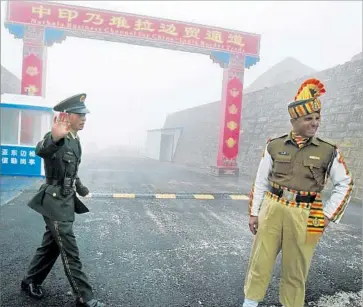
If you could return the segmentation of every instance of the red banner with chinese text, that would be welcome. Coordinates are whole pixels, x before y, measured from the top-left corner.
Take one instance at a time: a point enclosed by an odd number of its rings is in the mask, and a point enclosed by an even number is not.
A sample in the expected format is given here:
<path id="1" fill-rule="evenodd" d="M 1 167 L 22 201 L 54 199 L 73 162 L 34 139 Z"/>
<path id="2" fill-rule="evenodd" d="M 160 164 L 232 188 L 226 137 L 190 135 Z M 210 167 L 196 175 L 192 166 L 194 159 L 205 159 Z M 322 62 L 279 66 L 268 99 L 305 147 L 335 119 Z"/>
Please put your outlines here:
<path id="1" fill-rule="evenodd" d="M 223 146 L 223 156 L 228 159 L 236 159 L 238 154 L 239 148 L 240 120 L 241 121 L 242 95 L 243 85 L 239 78 L 234 77 L 229 81 L 227 85 L 226 98 L 226 107 L 224 123 Z"/>
<path id="2" fill-rule="evenodd" d="M 43 69 L 42 64 L 43 66 L 42 60 L 34 54 L 29 54 L 31 55 L 24 56 L 23 61 L 22 74 L 21 95 L 38 96 L 42 96 L 42 77 Z"/>
<path id="3" fill-rule="evenodd" d="M 108 35 L 133 38 L 138 38 L 142 40 L 171 43 L 175 45 L 195 47 L 217 51 L 223 51 L 233 53 L 243 53 L 247 55 L 255 56 L 259 56 L 260 39 L 260 35 L 232 30 L 224 29 L 189 23 L 126 13 L 109 11 L 83 7 L 66 5 L 55 3 L 51 3 L 27 1 L 9 1 L 7 18 L 6 22 L 18 24 L 34 25 L 64 30 L 68 29 L 81 31 L 101 33 Z"/>

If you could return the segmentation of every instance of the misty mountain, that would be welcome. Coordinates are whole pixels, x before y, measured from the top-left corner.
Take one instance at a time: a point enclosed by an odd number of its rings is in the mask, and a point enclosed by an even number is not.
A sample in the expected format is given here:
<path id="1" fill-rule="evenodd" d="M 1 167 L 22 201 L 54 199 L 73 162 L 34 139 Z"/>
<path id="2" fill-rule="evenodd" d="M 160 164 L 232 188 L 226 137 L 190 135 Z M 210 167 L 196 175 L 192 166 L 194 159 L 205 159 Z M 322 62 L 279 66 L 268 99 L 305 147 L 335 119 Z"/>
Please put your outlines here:
<path id="1" fill-rule="evenodd" d="M 362 57 L 362 52 L 359 53 L 352 57 L 351 61 L 353 61 L 362 60 L 363 56 Z"/>
<path id="2" fill-rule="evenodd" d="M 272 87 L 279 84 L 288 82 L 305 76 L 310 75 L 316 72 L 316 70 L 303 64 L 299 61 L 291 57 L 289 57 L 276 64 L 260 76 L 249 86 L 245 89 L 245 93 L 251 92 L 263 89 L 267 87 Z"/>

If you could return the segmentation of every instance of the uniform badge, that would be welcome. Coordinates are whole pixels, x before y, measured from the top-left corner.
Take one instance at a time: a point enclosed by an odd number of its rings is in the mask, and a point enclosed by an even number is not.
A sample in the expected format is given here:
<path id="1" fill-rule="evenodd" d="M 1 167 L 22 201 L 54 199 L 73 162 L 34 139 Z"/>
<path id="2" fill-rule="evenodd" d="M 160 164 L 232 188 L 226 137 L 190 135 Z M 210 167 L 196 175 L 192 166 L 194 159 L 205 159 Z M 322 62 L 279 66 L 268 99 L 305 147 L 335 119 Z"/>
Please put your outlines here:
<path id="1" fill-rule="evenodd" d="M 313 111 L 315 111 L 319 110 L 319 105 L 317 100 L 316 99 L 314 100 L 312 106 L 313 104 Z"/>
<path id="2" fill-rule="evenodd" d="M 318 218 L 314 218 L 313 221 L 313 226 L 317 227 L 320 226 L 320 222 Z"/>
<path id="3" fill-rule="evenodd" d="M 290 154 L 287 152 L 279 152 L 278 154 L 287 156 L 288 155 Z"/>
<path id="4" fill-rule="evenodd" d="M 87 96 L 83 95 L 80 97 L 80 102 L 84 102 L 86 97 Z"/>
<path id="5" fill-rule="evenodd" d="M 316 160 L 320 160 L 320 157 L 314 156 L 309 156 L 310 159 Z"/>

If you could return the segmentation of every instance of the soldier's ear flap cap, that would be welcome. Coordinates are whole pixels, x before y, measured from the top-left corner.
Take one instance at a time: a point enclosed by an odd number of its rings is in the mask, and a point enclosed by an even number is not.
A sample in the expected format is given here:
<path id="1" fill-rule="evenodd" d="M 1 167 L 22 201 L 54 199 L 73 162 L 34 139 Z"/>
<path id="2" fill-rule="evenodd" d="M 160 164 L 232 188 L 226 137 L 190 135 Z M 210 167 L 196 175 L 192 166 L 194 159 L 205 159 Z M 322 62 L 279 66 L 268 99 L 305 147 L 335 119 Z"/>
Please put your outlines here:
<path id="1" fill-rule="evenodd" d="M 85 109 L 89 112 L 86 108 L 85 105 L 86 96 L 88 96 L 84 93 L 82 93 L 70 97 L 60 102 L 56 105 L 54 106 L 53 110 L 58 112 L 62 112 L 77 113 L 73 111 L 75 110 L 80 109 Z"/>

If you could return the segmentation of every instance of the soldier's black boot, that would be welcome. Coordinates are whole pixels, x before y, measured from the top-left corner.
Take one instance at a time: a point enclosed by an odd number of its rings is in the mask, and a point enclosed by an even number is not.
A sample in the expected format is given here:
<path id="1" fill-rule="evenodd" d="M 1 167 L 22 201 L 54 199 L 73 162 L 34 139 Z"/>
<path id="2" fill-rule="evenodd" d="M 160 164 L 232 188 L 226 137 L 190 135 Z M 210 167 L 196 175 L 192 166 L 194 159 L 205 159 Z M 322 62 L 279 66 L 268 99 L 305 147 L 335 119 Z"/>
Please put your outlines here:
<path id="1" fill-rule="evenodd" d="M 102 303 L 95 299 L 93 299 L 89 301 L 82 303 L 77 299 L 76 302 L 76 307 L 105 307 L 107 306 L 103 303 Z"/>
<path id="2" fill-rule="evenodd" d="M 21 283 L 21 289 L 25 291 L 31 297 L 35 299 L 42 299 L 44 296 L 41 286 L 34 283 L 32 283 L 28 284 L 23 281 Z"/>

